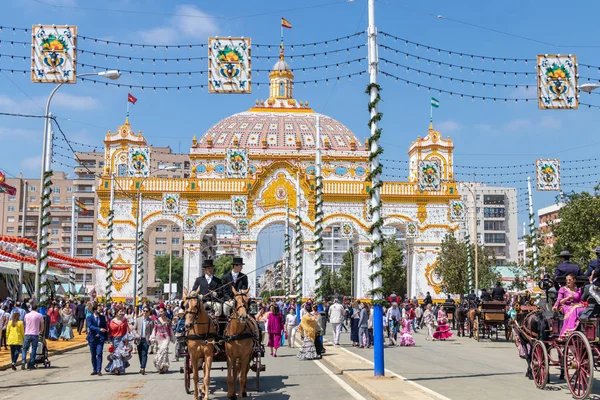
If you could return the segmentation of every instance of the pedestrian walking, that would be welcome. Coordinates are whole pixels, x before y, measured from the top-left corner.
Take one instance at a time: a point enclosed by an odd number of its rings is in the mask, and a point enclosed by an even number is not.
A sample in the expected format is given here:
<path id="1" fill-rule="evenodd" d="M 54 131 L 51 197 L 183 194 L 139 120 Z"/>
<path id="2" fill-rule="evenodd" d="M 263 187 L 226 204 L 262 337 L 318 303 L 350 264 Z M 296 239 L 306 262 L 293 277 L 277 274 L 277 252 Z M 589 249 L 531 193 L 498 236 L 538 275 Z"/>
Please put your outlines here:
<path id="1" fill-rule="evenodd" d="M 411 321 L 407 319 L 403 318 L 405 319 L 402 319 L 402 330 L 401 335 L 400 346 L 407 346 L 405 347 L 415 346 L 415 343 L 413 337 L 411 333 Z"/>
<path id="2" fill-rule="evenodd" d="M 95 375 L 102 376 L 102 353 L 105 340 L 107 340 L 107 324 L 106 317 L 100 313 L 99 305 L 93 303 L 92 308 L 92 314 L 86 318 L 87 335 L 87 339 L 90 350 L 91 357 L 92 371 L 91 375 Z"/>
<path id="3" fill-rule="evenodd" d="M 353 304 L 351 313 L 351 330 L 350 335 L 353 346 L 357 347 L 360 345 L 359 334 L 359 330 L 360 308 L 360 302 L 358 301 Z"/>
<path id="4" fill-rule="evenodd" d="M 422 305 L 417 305 L 414 310 L 415 314 L 416 324 L 415 324 L 418 329 L 421 329 L 422 327 L 422 322 L 423 310 L 421 306 Z"/>
<path id="5" fill-rule="evenodd" d="M 181 309 L 178 309 L 177 314 L 176 321 L 173 328 L 175 337 L 175 357 L 172 362 L 178 362 L 181 351 L 184 346 L 185 342 L 185 310 Z"/>
<path id="6" fill-rule="evenodd" d="M 76 307 L 75 314 L 76 321 L 77 325 L 77 329 L 78 335 L 81 335 L 85 323 L 86 315 L 86 307 L 83 301 L 81 300 L 80 300 Z"/>
<path id="7" fill-rule="evenodd" d="M 11 320 L 10 315 L 7 310 L 8 306 L 4 305 L 0 308 L 0 348 L 3 344 L 5 350 L 7 350 L 8 349 L 7 344 L 7 328 L 10 318 Z"/>
<path id="8" fill-rule="evenodd" d="M 150 309 L 148 306 L 144 306 L 143 311 L 143 315 L 135 320 L 133 333 L 137 346 L 137 351 L 140 363 L 140 374 L 145 375 L 145 371 L 147 363 L 148 353 L 150 342 L 150 338 L 152 334 L 154 326 L 154 321 L 150 316 Z"/>
<path id="9" fill-rule="evenodd" d="M 444 341 L 452 336 L 452 333 L 450 332 L 450 328 L 448 324 L 448 320 L 446 312 L 444 310 L 444 306 L 442 305 L 439 310 L 437 316 L 437 322 L 438 326 L 435 333 L 433 333 L 434 340 L 444 340 Z"/>
<path id="10" fill-rule="evenodd" d="M 44 333 L 44 323 L 43 316 L 37 311 L 38 307 L 36 303 L 34 303 L 30 312 L 25 315 L 24 320 L 24 340 L 22 352 L 22 369 L 26 368 L 30 370 L 35 369 L 35 361 L 39 338 L 40 333 Z M 27 353 L 31 347 L 29 363 L 27 363 Z"/>
<path id="11" fill-rule="evenodd" d="M 426 340 L 432 340 L 433 338 L 433 332 L 435 321 L 435 317 L 432 311 L 432 306 L 431 304 L 427 304 L 426 309 L 423 315 L 423 322 L 425 325 L 428 331 L 426 338 Z"/>
<path id="12" fill-rule="evenodd" d="M 67 341 L 73 339 L 74 337 L 71 324 L 74 322 L 74 317 L 72 311 L 68 302 L 67 302 L 64 307 L 60 312 L 60 315 L 62 327 L 60 337 L 60 339 Z"/>
<path id="13" fill-rule="evenodd" d="M 399 328 L 399 322 L 396 314 L 392 314 L 391 317 L 388 322 L 389 330 L 389 345 L 392 346 L 396 346 L 397 344 Z"/>
<path id="14" fill-rule="evenodd" d="M 359 348 L 366 348 L 369 344 L 369 336 L 368 332 L 369 314 L 368 307 L 365 302 L 358 305 L 360 310 L 359 317 L 358 325 L 359 331 L 358 329 Z"/>
<path id="15" fill-rule="evenodd" d="M 339 345 L 339 340 L 344 319 L 345 313 L 344 307 L 340 304 L 338 299 L 335 299 L 333 304 L 329 307 L 328 314 L 329 320 L 332 327 L 333 345 Z"/>
<path id="16" fill-rule="evenodd" d="M 279 311 L 279 308 L 277 304 L 273 304 L 271 307 L 271 312 L 268 318 L 267 325 L 267 329 L 269 333 L 268 347 L 270 347 L 271 351 L 271 356 L 277 357 L 277 350 L 281 344 L 281 339 L 282 333 L 284 329 L 284 324 L 282 316 Z"/>
<path id="17" fill-rule="evenodd" d="M 297 357 L 302 360 L 311 360 L 319 358 L 315 345 L 318 327 L 316 317 L 312 313 L 312 306 L 308 303 L 305 307 L 307 312 L 303 315 L 298 330 L 300 332 L 302 340 L 302 345 L 299 353 Z"/>
<path id="18" fill-rule="evenodd" d="M 21 353 L 24 342 L 24 327 L 23 322 L 19 318 L 20 316 L 17 312 L 12 315 L 11 321 L 7 325 L 7 330 L 6 328 L 7 336 L 7 342 L 10 347 L 11 357 L 11 366 L 14 372 L 16 371 L 16 367 L 18 360 L 19 354 Z"/>
<path id="19" fill-rule="evenodd" d="M 49 323 L 50 327 L 49 334 L 49 338 L 54 341 L 58 340 L 61 332 L 60 327 L 60 311 L 55 301 L 48 309 L 47 314 L 49 318 Z"/>
<path id="20" fill-rule="evenodd" d="M 157 351 L 154 360 L 154 364 L 159 374 L 163 374 L 167 372 L 169 368 L 169 351 L 168 347 L 170 342 L 174 342 L 174 338 L 171 327 L 171 322 L 166 315 L 166 309 L 164 304 L 160 304 L 158 310 L 159 318 L 155 321 L 152 335 L 150 339 L 151 341 L 157 343 Z"/>
<path id="21" fill-rule="evenodd" d="M 298 327 L 296 313 L 295 308 L 290 307 L 287 316 L 286 314 L 285 327 L 286 338 L 288 342 L 288 347 L 292 348 L 296 346 L 295 345 L 296 334 Z"/>

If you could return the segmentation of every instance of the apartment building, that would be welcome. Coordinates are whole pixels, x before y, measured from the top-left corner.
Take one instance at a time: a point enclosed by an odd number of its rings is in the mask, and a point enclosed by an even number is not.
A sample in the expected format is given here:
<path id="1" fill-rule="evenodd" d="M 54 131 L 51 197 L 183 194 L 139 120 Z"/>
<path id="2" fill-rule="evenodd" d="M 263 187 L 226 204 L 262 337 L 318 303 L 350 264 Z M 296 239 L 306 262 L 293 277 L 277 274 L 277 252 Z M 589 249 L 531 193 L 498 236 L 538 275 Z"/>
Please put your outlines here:
<path id="1" fill-rule="evenodd" d="M 323 249 L 322 256 L 323 254 L 322 263 L 323 267 L 329 268 L 336 271 L 340 269 L 343 263 L 343 255 L 353 246 L 352 239 L 342 238 L 341 231 L 341 225 L 331 225 L 324 229 L 322 234 L 323 240 Z"/>
<path id="2" fill-rule="evenodd" d="M 471 238 L 477 237 L 478 243 L 494 254 L 496 259 L 496 264 L 500 266 L 510 261 L 518 261 L 518 229 L 517 206 L 517 192 L 515 188 L 510 188 L 490 186 L 481 183 L 467 182 L 458 187 L 462 194 L 468 216 L 468 227 Z M 476 219 L 476 229 L 473 223 L 474 215 Z"/>
<path id="3" fill-rule="evenodd" d="M 546 244 L 552 247 L 556 241 L 556 239 L 553 235 L 552 228 L 560 224 L 561 220 L 558 215 L 559 211 L 566 204 L 562 203 L 558 203 L 547 207 L 541 208 L 538 210 L 539 226 L 539 232 L 542 240 Z"/>

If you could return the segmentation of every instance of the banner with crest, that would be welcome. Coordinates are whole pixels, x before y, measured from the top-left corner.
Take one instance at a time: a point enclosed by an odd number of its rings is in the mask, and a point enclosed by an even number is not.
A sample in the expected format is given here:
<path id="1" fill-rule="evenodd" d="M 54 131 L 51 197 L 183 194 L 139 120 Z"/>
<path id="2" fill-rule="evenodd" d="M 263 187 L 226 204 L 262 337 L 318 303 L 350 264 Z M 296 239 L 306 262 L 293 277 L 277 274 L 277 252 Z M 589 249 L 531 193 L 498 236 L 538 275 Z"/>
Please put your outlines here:
<path id="1" fill-rule="evenodd" d="M 77 37 L 77 26 L 35 25 L 32 28 L 31 82 L 44 83 L 76 83 L 76 59 Z"/>
<path id="2" fill-rule="evenodd" d="M 195 216 L 189 216 L 189 215 L 184 217 L 184 233 L 195 233 L 196 231 L 196 220 L 197 220 Z"/>
<path id="3" fill-rule="evenodd" d="M 436 160 L 420 160 L 418 166 L 418 186 L 420 191 L 435 191 L 440 190 L 441 186 L 441 171 L 440 162 Z"/>
<path id="4" fill-rule="evenodd" d="M 352 239 L 354 235 L 354 231 L 352 223 L 348 222 L 345 222 L 341 224 L 341 238 L 348 239 Z"/>
<path id="5" fill-rule="evenodd" d="M 450 220 L 456 222 L 465 220 L 465 206 L 463 202 L 461 201 L 452 200 L 449 204 L 450 208 L 449 209 L 450 216 Z"/>
<path id="6" fill-rule="evenodd" d="M 245 196 L 232 196 L 232 212 L 231 212 L 233 217 L 246 217 L 247 211 L 247 197 Z"/>
<path id="7" fill-rule="evenodd" d="M 163 193 L 163 214 L 174 215 L 178 214 L 179 210 L 179 193 Z"/>
<path id="8" fill-rule="evenodd" d="M 226 38 L 210 37 L 208 43 L 208 63 L 209 93 L 251 93 L 251 39 L 242 37 L 234 38 L 230 37 Z"/>
<path id="9" fill-rule="evenodd" d="M 237 234 L 240 235 L 247 235 L 249 232 L 249 222 L 246 218 L 241 218 L 237 220 Z"/>
<path id="10" fill-rule="evenodd" d="M 226 156 L 226 173 L 227 177 L 232 178 L 246 178 L 248 170 L 248 153 L 246 149 L 227 149 Z"/>
<path id="11" fill-rule="evenodd" d="M 556 191 L 560 190 L 560 159 L 538 159 L 536 162 L 536 185 L 538 190 L 543 191 Z"/>
<path id="12" fill-rule="evenodd" d="M 578 109 L 578 81 L 576 56 L 572 55 L 537 55 L 538 77 L 538 96 L 540 109 Z"/>
<path id="13" fill-rule="evenodd" d="M 413 238 L 417 236 L 418 232 L 418 228 L 416 223 L 414 222 L 408 222 L 406 226 L 406 237 L 409 238 Z"/>
<path id="14" fill-rule="evenodd" d="M 131 177 L 144 177 L 148 176 L 150 169 L 150 155 L 149 148 L 145 147 L 146 148 L 129 148 L 128 153 L 128 165 L 129 169 L 128 174 Z"/>

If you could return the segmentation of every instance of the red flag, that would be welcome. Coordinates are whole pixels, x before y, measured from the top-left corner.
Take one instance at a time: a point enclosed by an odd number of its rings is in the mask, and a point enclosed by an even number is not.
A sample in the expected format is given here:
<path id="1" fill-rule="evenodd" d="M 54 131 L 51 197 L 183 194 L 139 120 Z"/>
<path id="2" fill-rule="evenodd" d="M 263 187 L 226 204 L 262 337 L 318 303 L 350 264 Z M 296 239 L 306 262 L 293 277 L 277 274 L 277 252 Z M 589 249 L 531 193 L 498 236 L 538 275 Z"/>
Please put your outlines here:
<path id="1" fill-rule="evenodd" d="M 137 102 L 137 98 L 135 98 L 132 94 L 128 93 L 128 102 L 131 102 L 129 103 L 135 104 Z"/>

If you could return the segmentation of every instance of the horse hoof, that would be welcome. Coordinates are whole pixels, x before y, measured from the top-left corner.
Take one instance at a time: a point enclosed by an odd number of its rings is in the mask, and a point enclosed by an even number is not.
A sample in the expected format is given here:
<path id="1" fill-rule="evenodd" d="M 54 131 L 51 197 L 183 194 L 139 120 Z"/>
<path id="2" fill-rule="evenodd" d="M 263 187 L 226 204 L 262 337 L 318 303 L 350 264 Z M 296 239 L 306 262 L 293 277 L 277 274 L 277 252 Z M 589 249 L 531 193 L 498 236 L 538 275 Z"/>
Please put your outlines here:
<path id="1" fill-rule="evenodd" d="M 242 398 L 244 398 L 248 397 L 248 396 L 247 392 L 243 392 L 242 394 Z"/>

